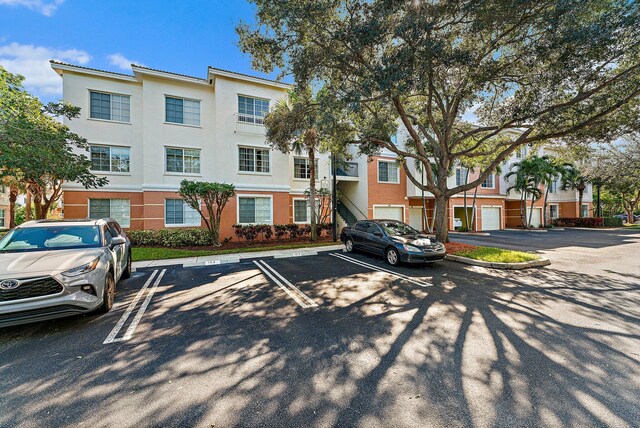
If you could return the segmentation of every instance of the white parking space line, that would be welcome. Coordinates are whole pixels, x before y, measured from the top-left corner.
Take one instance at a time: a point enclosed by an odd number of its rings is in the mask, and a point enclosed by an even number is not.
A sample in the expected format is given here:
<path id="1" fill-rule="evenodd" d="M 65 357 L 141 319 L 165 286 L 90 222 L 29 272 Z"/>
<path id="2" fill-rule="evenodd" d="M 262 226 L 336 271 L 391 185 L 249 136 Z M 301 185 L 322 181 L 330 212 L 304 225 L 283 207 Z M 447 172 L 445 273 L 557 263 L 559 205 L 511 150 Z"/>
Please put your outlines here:
<path id="1" fill-rule="evenodd" d="M 267 276 L 272 280 L 296 302 L 303 308 L 316 307 L 318 306 L 318 304 L 283 277 L 270 266 L 261 260 L 254 260 L 253 263 Z M 287 285 L 291 287 L 291 289 L 287 287 Z"/>
<path id="2" fill-rule="evenodd" d="M 138 312 L 122 338 L 115 341 L 126 341 L 130 339 L 133 335 L 147 308 L 157 288 L 163 277 L 166 272 L 166 269 L 163 269 L 157 278 L 153 286 L 149 291 L 145 300 L 141 306 Z"/>
<path id="3" fill-rule="evenodd" d="M 343 260 L 348 262 L 354 264 L 373 270 L 389 274 L 396 277 L 412 283 L 422 287 L 428 287 L 433 285 L 427 282 L 423 282 L 406 275 L 393 271 L 384 268 L 341 254 L 334 253 L 330 253 L 329 255 Z"/>
<path id="4" fill-rule="evenodd" d="M 117 335 L 123 326 L 140 299 L 155 276 L 159 270 L 154 270 L 148 279 L 140 290 L 135 297 L 120 319 L 111 331 L 103 343 L 104 344 L 108 344 L 114 342 Z"/>

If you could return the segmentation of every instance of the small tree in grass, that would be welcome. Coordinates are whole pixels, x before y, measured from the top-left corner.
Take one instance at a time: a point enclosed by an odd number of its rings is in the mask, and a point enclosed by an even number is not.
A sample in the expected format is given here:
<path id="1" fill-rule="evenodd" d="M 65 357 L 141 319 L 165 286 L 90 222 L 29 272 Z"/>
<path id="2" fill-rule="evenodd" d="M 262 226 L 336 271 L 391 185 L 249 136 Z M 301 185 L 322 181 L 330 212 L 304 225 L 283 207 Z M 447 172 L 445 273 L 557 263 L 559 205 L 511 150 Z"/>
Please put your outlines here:
<path id="1" fill-rule="evenodd" d="M 220 223 L 223 210 L 230 198 L 235 195 L 235 187 L 231 184 L 203 182 L 183 180 L 180 187 L 179 193 L 186 203 L 192 208 L 198 211 L 209 231 L 212 245 L 216 246 L 220 246 Z M 206 217 L 202 209 L 202 203 L 206 207 L 207 215 Z"/>

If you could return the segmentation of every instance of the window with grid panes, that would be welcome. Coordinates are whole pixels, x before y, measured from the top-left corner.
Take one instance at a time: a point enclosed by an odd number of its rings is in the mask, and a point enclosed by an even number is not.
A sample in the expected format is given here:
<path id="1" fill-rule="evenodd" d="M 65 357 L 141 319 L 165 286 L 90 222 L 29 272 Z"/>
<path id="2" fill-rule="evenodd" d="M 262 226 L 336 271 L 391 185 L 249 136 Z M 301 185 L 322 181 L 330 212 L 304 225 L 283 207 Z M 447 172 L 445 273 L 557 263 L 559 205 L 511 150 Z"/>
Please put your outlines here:
<path id="1" fill-rule="evenodd" d="M 170 172 L 190 174 L 200 174 L 200 149 L 188 149 L 165 147 L 165 161 L 166 159 L 165 171 Z"/>
<path id="2" fill-rule="evenodd" d="M 91 162 L 92 164 L 91 168 L 93 171 L 116 172 L 129 172 L 130 168 L 130 149 L 122 147 L 98 146 L 90 146 L 90 152 Z"/>
<path id="3" fill-rule="evenodd" d="M 90 91 L 90 117 L 96 119 L 109 120 L 123 122 L 130 122 L 130 96 Z"/>
<path id="4" fill-rule="evenodd" d="M 269 109 L 269 100 L 238 95 L 238 121 L 250 123 L 263 124 L 264 117 Z"/>
<path id="5" fill-rule="evenodd" d="M 244 172 L 270 173 L 270 153 L 269 149 L 264 149 L 245 147 L 239 147 L 239 171 Z"/>
<path id="6" fill-rule="evenodd" d="M 184 99 L 166 96 L 165 100 L 166 106 L 166 116 L 165 118 L 166 122 L 199 126 L 200 124 L 200 101 L 196 100 Z"/>
<path id="7" fill-rule="evenodd" d="M 271 224 L 272 218 L 271 199 L 267 197 L 251 197 L 243 196 L 238 198 L 238 223 L 243 224 Z"/>

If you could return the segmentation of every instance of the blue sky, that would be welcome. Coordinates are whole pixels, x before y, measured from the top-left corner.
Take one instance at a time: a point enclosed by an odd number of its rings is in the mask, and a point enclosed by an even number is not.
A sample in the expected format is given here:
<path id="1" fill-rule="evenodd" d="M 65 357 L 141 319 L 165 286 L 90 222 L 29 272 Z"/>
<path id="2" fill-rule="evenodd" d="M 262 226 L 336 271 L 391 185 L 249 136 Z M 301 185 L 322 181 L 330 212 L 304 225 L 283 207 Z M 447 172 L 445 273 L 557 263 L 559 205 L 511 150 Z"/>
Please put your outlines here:
<path id="1" fill-rule="evenodd" d="M 242 53 L 237 46 L 235 27 L 240 21 L 253 21 L 253 6 L 243 0 L 176 0 L 126 0 L 0 0 L 0 15 L 2 22 L 0 29 L 0 64 L 12 72 L 26 76 L 25 87 L 45 101 L 58 100 L 62 94 L 61 80 L 49 67 L 49 58 L 89 67 L 127 73 L 131 72 L 129 64 L 133 62 L 150 67 L 204 78 L 207 65 L 255 75 L 262 75 L 251 69 L 250 57 Z"/>

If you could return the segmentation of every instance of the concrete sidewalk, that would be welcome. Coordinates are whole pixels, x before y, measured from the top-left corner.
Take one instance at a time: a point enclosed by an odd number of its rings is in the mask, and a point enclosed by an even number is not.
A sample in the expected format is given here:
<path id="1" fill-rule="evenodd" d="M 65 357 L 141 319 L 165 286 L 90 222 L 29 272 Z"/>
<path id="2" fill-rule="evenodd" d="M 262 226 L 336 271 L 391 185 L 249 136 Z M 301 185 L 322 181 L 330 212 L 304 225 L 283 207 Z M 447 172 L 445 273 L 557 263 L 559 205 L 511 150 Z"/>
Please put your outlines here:
<path id="1" fill-rule="evenodd" d="M 133 262 L 133 269 L 141 268 L 176 265 L 182 265 L 183 267 L 202 266 L 230 263 L 236 263 L 245 260 L 270 257 L 277 258 L 283 258 L 307 256 L 316 255 L 320 252 L 340 250 L 345 247 L 341 244 L 336 245 L 277 250 L 228 254 L 182 258 Z"/>

